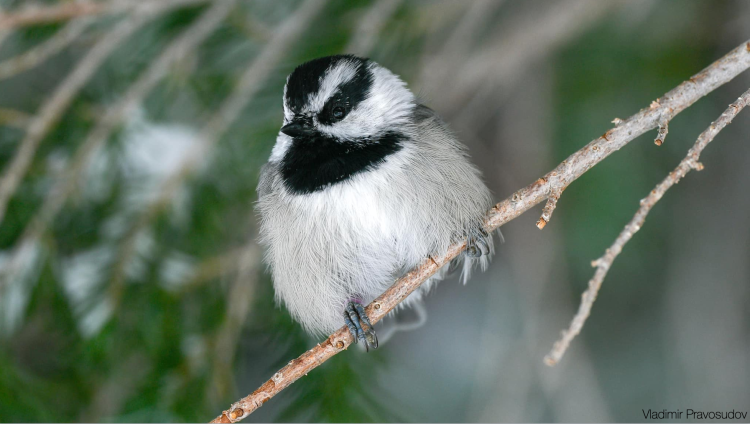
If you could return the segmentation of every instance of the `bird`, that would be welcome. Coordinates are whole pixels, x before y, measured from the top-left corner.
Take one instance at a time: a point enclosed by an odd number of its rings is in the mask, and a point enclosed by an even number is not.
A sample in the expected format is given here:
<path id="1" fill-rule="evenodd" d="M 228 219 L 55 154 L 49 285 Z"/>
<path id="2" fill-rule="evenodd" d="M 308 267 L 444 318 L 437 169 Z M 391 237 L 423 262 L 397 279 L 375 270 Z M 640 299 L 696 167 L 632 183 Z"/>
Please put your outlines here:
<path id="1" fill-rule="evenodd" d="M 430 256 L 443 254 L 455 241 L 467 240 L 467 250 L 450 265 L 462 269 L 461 279 L 465 283 L 475 265 L 485 270 L 494 251 L 493 236 L 484 229 L 484 218 L 492 204 L 490 192 L 464 147 L 436 112 L 421 103 L 399 76 L 372 60 L 351 55 L 337 55 L 313 59 L 296 67 L 287 78 L 283 94 L 283 123 L 267 163 L 261 168 L 256 206 L 259 216 L 259 239 L 272 277 L 276 301 L 284 306 L 308 334 L 321 337 L 346 325 L 356 343 L 362 342 L 367 350 L 378 347 L 378 337 L 363 306 L 370 303 L 396 280 Z M 420 305 L 428 291 L 449 272 L 446 266 L 406 298 L 398 308 Z"/>

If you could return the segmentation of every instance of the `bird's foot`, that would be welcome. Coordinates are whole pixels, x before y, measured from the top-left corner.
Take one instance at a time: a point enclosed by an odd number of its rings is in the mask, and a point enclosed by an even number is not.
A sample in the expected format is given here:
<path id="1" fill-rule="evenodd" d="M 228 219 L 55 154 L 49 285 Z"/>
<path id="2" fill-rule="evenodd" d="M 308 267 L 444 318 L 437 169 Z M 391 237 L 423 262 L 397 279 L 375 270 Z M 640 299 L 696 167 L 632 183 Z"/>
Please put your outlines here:
<path id="1" fill-rule="evenodd" d="M 466 255 L 472 258 L 477 258 L 490 253 L 490 248 L 487 241 L 489 237 L 489 235 L 484 229 L 480 228 L 473 231 L 468 235 L 467 240 Z"/>
<path id="2" fill-rule="evenodd" d="M 367 316 L 361 303 L 357 300 L 353 300 L 348 303 L 345 309 L 344 314 L 345 322 L 351 333 L 356 344 L 361 340 L 368 352 L 370 347 L 378 348 L 378 340 L 372 324 Z"/>

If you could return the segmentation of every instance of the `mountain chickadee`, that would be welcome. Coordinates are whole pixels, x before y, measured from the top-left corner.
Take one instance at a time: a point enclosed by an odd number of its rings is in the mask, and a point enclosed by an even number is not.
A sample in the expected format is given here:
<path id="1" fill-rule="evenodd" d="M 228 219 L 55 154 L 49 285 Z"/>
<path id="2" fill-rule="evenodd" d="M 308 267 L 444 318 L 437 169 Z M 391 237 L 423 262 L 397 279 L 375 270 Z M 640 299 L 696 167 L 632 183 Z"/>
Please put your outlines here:
<path id="1" fill-rule="evenodd" d="M 362 305 L 371 302 L 397 279 L 431 255 L 443 254 L 453 242 L 468 238 L 467 250 L 462 258 L 464 283 L 475 262 L 486 268 L 494 249 L 491 235 L 482 229 L 485 214 L 492 204 L 490 194 L 478 171 L 470 162 L 464 147 L 432 110 L 420 104 L 399 77 L 375 62 L 349 55 L 338 55 L 316 59 L 298 66 L 287 78 L 283 99 L 284 121 L 268 162 L 263 168 L 258 186 L 261 242 L 266 248 L 266 262 L 270 265 L 277 300 L 281 301 L 307 332 L 317 335 L 332 333 L 345 322 L 355 340 L 376 349 L 378 340 Z M 447 274 L 444 268 L 407 298 L 404 304 L 419 302 L 432 285 Z"/>

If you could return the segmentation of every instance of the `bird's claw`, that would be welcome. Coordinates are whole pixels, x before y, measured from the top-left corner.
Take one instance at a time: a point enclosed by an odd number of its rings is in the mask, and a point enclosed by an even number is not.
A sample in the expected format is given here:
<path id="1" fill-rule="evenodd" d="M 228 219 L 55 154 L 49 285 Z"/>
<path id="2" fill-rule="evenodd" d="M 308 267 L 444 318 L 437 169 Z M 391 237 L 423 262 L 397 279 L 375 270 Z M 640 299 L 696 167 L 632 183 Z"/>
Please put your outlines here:
<path id="1" fill-rule="evenodd" d="M 470 233 L 467 239 L 466 255 L 473 258 L 478 258 L 482 256 L 490 253 L 490 249 L 487 241 L 489 234 L 483 229 L 481 228 Z"/>
<path id="2" fill-rule="evenodd" d="M 374 348 L 378 348 L 378 340 L 372 324 L 367 316 L 361 303 L 354 301 L 350 301 L 345 308 L 344 314 L 345 322 L 351 333 L 355 343 L 362 341 L 368 352 L 370 347 Z"/>

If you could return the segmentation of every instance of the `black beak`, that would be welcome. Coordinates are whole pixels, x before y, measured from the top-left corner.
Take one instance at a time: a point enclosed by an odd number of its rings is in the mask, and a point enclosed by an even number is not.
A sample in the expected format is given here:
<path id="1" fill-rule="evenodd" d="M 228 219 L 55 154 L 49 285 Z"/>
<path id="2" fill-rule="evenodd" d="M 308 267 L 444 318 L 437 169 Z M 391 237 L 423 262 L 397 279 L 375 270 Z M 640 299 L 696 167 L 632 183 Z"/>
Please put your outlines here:
<path id="1" fill-rule="evenodd" d="M 309 123 L 295 120 L 281 128 L 281 132 L 289 136 L 294 137 L 308 136 L 312 135 L 314 131 L 312 127 Z"/>

